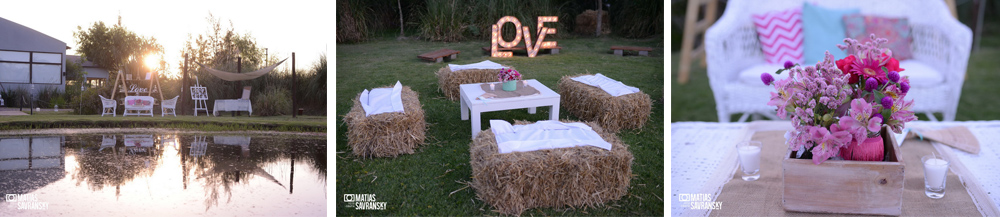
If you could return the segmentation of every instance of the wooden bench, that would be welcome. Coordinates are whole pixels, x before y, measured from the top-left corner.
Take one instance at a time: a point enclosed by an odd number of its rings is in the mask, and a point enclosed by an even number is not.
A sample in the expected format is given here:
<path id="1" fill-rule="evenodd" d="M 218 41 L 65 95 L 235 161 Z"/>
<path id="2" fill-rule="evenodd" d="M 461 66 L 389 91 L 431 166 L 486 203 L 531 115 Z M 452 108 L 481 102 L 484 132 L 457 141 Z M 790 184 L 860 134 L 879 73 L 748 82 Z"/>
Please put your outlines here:
<path id="1" fill-rule="evenodd" d="M 422 54 L 418 56 L 419 58 L 437 63 L 438 63 L 442 62 L 444 57 L 446 56 L 450 56 L 449 58 L 453 60 L 457 58 L 457 54 L 461 52 L 459 51 L 448 49 L 441 49 L 439 50 L 438 50 Z"/>
<path id="2" fill-rule="evenodd" d="M 526 51 L 527 50 L 526 46 L 522 45 L 521 46 L 517 46 L 510 48 L 505 48 L 501 46 L 497 48 L 500 51 L 509 51 L 522 50 Z M 540 48 L 540 50 L 550 50 L 550 54 L 558 54 L 561 48 L 562 47 L 555 46 L 557 47 L 549 48 Z M 481 49 L 487 53 L 491 53 L 491 46 L 485 46 Z"/>
<path id="3" fill-rule="evenodd" d="M 648 52 L 652 51 L 654 49 L 650 47 L 623 46 L 611 46 L 611 50 L 613 51 L 615 55 L 619 56 L 623 56 L 623 51 L 626 50 L 634 51 L 638 51 L 639 55 L 645 56 L 649 56 Z"/>

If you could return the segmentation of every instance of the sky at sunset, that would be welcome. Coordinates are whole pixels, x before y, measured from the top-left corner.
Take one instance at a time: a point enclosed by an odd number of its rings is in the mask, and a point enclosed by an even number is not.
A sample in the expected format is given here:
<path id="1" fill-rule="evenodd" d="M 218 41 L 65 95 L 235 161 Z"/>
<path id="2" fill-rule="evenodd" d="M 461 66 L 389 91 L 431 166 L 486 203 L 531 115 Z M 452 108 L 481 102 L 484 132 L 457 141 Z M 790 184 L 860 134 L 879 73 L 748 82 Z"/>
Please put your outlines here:
<path id="1" fill-rule="evenodd" d="M 274 1 L 213 1 L 199 0 L 139 1 L 90 0 L 86 1 L 7 1 L 0 8 L 0 17 L 28 27 L 65 42 L 71 49 L 67 51 L 67 55 L 77 55 L 78 44 L 72 34 L 80 26 L 87 30 L 94 22 L 102 21 L 109 27 L 118 22 L 118 15 L 122 17 L 122 25 L 135 33 L 144 37 L 154 37 L 164 48 L 164 58 L 167 63 L 166 75 L 175 75 L 180 72 L 178 63 L 182 58 L 181 51 L 189 36 L 208 33 L 209 29 L 208 17 L 209 13 L 222 20 L 223 28 L 227 28 L 231 20 L 234 30 L 240 34 L 249 33 L 255 38 L 259 47 L 266 48 L 271 56 L 277 55 L 280 59 L 291 56 L 292 51 L 296 53 L 296 70 L 309 69 L 334 41 L 334 32 L 335 24 L 333 20 L 334 1 L 312 1 L 296 0 Z M 291 67 L 291 59 L 278 68 Z"/>

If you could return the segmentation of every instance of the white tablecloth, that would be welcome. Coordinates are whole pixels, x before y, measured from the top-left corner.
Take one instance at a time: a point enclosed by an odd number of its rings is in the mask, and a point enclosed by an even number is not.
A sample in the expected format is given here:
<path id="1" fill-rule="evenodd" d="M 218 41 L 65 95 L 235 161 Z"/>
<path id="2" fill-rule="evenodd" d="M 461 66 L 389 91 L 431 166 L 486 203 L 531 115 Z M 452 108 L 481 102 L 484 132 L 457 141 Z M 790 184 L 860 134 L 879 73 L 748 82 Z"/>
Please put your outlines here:
<path id="1" fill-rule="evenodd" d="M 709 214 L 700 210 L 692 210 L 677 198 L 679 194 L 709 193 L 714 200 L 727 180 L 729 179 L 736 167 L 736 159 L 732 151 L 739 140 L 748 140 L 754 131 L 791 130 L 791 123 L 781 121 L 766 121 L 747 123 L 683 122 L 671 123 L 671 206 L 671 216 L 696 216 Z M 936 129 L 962 125 L 968 127 L 980 142 L 980 153 L 973 154 L 936 143 L 934 147 L 949 150 L 974 177 L 962 177 L 963 182 L 974 182 L 979 184 L 989 195 L 991 201 L 980 201 L 984 203 L 992 202 L 993 207 L 1000 203 L 1000 152 L 996 144 L 1000 144 L 1000 121 L 934 122 L 917 121 L 906 124 L 910 128 L 925 128 Z"/>

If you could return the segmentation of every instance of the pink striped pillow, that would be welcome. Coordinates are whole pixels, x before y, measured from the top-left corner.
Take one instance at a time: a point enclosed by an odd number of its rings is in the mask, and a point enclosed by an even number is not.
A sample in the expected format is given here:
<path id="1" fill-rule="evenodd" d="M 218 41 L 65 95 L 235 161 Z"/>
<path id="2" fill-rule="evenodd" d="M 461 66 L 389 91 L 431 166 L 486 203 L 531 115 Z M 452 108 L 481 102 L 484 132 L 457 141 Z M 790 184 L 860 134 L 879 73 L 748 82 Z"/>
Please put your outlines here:
<path id="1" fill-rule="evenodd" d="M 802 63 L 804 60 L 803 35 L 801 18 L 802 16 L 801 8 L 794 8 L 788 10 L 751 15 L 756 28 L 763 52 L 768 63 L 777 64 L 781 64 L 788 60 L 794 63 Z"/>

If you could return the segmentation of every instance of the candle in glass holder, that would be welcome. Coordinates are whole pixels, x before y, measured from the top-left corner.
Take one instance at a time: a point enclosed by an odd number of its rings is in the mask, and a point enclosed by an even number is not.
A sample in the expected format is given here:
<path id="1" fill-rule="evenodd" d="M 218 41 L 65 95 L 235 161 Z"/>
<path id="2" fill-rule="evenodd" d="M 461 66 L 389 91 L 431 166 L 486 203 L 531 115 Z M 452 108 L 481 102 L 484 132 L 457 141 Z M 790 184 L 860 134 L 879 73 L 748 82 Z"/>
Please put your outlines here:
<path id="1" fill-rule="evenodd" d="M 528 85 L 528 84 L 527 80 L 522 80 L 524 88 L 525 87 L 529 86 Z"/>
<path id="2" fill-rule="evenodd" d="M 944 190 L 946 186 L 946 176 L 949 164 L 949 162 L 937 156 L 928 155 L 921 158 L 923 163 L 925 184 L 925 195 L 931 198 L 937 199 L 943 197 L 945 193 Z"/>
<path id="3" fill-rule="evenodd" d="M 494 89 L 495 84 L 494 83 L 490 83 L 490 88 L 491 90 L 495 90 L 495 87 Z"/>
<path id="4" fill-rule="evenodd" d="M 752 181 L 758 179 L 760 176 L 760 159 L 761 149 L 762 143 L 758 141 L 750 141 L 748 142 L 741 142 L 737 147 L 738 154 L 741 167 L 744 174 L 741 178 L 747 181 Z"/>

